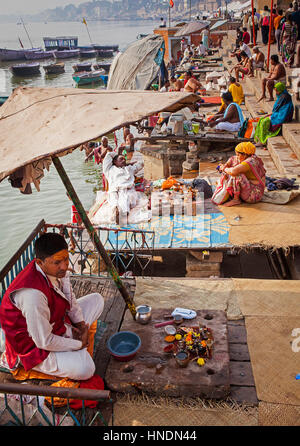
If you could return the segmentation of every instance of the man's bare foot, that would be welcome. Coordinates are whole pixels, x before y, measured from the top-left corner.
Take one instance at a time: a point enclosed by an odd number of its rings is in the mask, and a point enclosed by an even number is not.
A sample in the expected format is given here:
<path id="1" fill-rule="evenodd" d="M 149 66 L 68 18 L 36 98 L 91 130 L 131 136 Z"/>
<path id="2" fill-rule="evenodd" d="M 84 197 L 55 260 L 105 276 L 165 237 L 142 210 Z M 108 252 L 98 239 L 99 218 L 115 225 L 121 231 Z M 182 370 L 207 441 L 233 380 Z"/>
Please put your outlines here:
<path id="1" fill-rule="evenodd" d="M 266 102 L 273 102 L 274 100 L 273 96 L 272 98 L 267 99 Z"/>
<path id="2" fill-rule="evenodd" d="M 233 199 L 229 201 L 224 203 L 223 206 L 229 207 L 241 204 L 241 201 L 238 199 Z"/>
<path id="3" fill-rule="evenodd" d="M 259 102 L 263 100 L 264 99 L 266 99 L 266 96 L 262 96 L 258 101 Z"/>

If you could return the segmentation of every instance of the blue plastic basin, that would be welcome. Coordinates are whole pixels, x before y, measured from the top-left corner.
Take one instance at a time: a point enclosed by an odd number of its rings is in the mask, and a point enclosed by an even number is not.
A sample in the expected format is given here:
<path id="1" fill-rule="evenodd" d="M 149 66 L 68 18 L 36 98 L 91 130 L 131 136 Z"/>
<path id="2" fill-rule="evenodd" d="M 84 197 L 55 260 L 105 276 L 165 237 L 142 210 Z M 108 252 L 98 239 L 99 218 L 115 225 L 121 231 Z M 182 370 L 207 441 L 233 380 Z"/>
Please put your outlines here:
<path id="1" fill-rule="evenodd" d="M 123 331 L 116 333 L 109 338 L 107 344 L 108 349 L 114 358 L 120 361 L 128 361 L 134 357 L 141 346 L 141 340 L 139 336 L 133 332 L 127 331 Z"/>

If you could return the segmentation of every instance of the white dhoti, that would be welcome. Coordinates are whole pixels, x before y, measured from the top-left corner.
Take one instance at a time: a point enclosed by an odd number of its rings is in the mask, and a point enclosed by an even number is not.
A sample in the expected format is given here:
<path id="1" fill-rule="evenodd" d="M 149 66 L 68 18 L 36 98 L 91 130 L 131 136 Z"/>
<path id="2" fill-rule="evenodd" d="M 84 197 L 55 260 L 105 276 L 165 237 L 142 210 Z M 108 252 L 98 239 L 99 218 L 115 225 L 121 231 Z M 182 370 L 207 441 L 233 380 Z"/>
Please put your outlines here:
<path id="1" fill-rule="evenodd" d="M 118 208 L 120 213 L 124 214 L 128 214 L 132 208 L 133 208 L 137 205 L 139 198 L 139 196 L 137 192 L 134 187 L 133 188 L 127 189 L 120 189 L 117 191 L 112 192 L 108 192 L 108 201 L 109 205 L 113 208 L 116 207 Z"/>
<path id="2" fill-rule="evenodd" d="M 216 125 L 215 129 L 219 130 L 223 130 L 231 132 L 236 132 L 240 130 L 241 126 L 240 122 L 235 123 L 227 122 L 221 122 Z"/>
<path id="3" fill-rule="evenodd" d="M 50 352 L 47 358 L 41 363 L 37 365 L 34 369 L 43 373 L 57 376 L 62 378 L 67 377 L 74 380 L 86 380 L 95 374 L 95 364 L 91 356 L 87 350 L 87 347 L 80 350 L 60 352 Z M 98 293 L 93 293 L 82 297 L 77 300 L 77 301 L 81 308 L 83 313 L 85 323 L 90 326 L 94 321 L 98 319 L 103 311 L 104 305 L 104 298 Z M 72 337 L 72 330 L 71 326 L 67 326 L 67 329 L 64 335 L 66 337 Z"/>

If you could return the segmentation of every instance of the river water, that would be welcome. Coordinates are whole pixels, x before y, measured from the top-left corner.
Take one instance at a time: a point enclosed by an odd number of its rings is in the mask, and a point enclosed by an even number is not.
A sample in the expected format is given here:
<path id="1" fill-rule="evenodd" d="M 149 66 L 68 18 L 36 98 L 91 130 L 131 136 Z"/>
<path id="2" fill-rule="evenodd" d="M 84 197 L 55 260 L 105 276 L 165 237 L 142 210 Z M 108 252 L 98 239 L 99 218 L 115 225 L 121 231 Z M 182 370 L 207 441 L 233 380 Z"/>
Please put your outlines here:
<path id="1" fill-rule="evenodd" d="M 0 183 L 0 269 L 2 268 L 41 219 L 53 224 L 70 222 L 71 203 L 66 195 L 66 191 L 54 166 L 52 164 L 49 172 L 45 171 L 45 176 L 40 183 L 40 193 L 32 186 L 33 193 L 29 195 L 22 195 L 18 189 L 12 188 L 7 178 Z M 84 152 L 77 150 L 70 154 L 60 159 L 83 205 L 87 210 L 92 205 L 96 192 L 101 186 L 100 172 L 92 162 L 84 163 Z M 88 22 L 88 29 L 93 43 L 104 45 L 117 44 L 122 52 L 140 33 L 145 34 L 151 33 L 157 24 L 148 21 L 120 22 L 100 22 Z M 30 78 L 15 78 L 8 68 L 15 62 L 0 64 L 0 95 L 9 95 L 13 89 L 20 85 L 48 87 L 70 87 L 75 86 L 72 76 L 73 70 L 72 66 L 80 60 L 74 59 L 65 60 L 65 73 L 47 78 L 42 66 L 47 65 L 49 61 L 40 61 L 41 69 L 41 74 Z M 51 22 L 47 23 L 27 23 L 26 28 L 33 47 L 43 47 L 43 37 L 70 36 L 79 36 L 79 45 L 90 45 L 90 41 L 86 26 L 79 22 Z M 25 48 L 32 48 L 23 25 L 11 24 L 1 24 L 0 31 L 0 48 L 20 49 L 19 36 Z M 96 64 L 96 58 L 90 61 Z M 98 88 L 104 88 L 100 84 Z"/>

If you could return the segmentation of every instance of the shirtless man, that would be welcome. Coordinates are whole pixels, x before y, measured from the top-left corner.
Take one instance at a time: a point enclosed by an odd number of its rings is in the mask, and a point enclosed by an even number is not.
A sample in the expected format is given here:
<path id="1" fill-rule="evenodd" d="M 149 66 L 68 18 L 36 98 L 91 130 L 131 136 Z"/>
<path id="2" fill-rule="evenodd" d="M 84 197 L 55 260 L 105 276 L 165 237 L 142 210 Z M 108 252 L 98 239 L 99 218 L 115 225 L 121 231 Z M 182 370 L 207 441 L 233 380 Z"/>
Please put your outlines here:
<path id="1" fill-rule="evenodd" d="M 113 149 L 109 146 L 108 142 L 108 138 L 104 136 L 101 140 L 101 145 L 95 145 L 91 153 L 87 156 L 85 160 L 86 162 L 89 161 L 94 155 L 95 163 L 97 164 L 101 163 L 105 156 L 107 152 L 108 151 L 112 151 Z"/>
<path id="2" fill-rule="evenodd" d="M 256 47 L 253 47 L 253 53 L 254 53 L 250 60 L 250 72 L 249 77 L 254 77 L 254 70 L 257 69 L 262 69 L 264 66 L 265 57 L 263 53 L 260 51 L 258 46 L 254 46 Z"/>
<path id="3" fill-rule="evenodd" d="M 279 58 L 276 54 L 271 56 L 271 68 L 268 76 L 263 79 L 262 82 L 262 95 L 259 101 L 266 99 L 266 88 L 268 91 L 270 96 L 270 100 L 266 100 L 269 102 L 274 101 L 273 95 L 273 91 L 274 87 L 277 82 L 281 82 L 286 83 L 286 72 L 285 68 L 283 64 L 279 62 Z"/>
<path id="4" fill-rule="evenodd" d="M 186 84 L 183 91 L 196 93 L 199 89 L 203 88 L 203 86 L 197 79 L 191 78 L 190 78 Z"/>
<path id="5" fill-rule="evenodd" d="M 239 105 L 233 102 L 232 94 L 230 92 L 226 92 L 222 94 L 222 98 L 225 104 L 226 108 L 224 114 L 219 114 L 212 117 L 208 124 L 210 128 L 215 127 L 216 130 L 236 132 L 240 130 L 242 122 L 241 123 L 242 113 L 240 116 L 239 109 Z"/>

